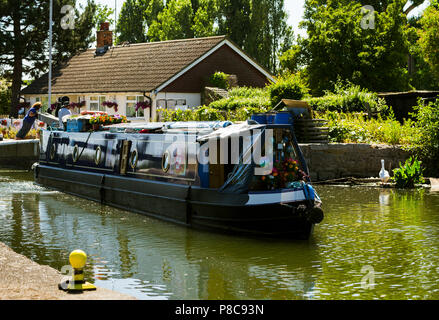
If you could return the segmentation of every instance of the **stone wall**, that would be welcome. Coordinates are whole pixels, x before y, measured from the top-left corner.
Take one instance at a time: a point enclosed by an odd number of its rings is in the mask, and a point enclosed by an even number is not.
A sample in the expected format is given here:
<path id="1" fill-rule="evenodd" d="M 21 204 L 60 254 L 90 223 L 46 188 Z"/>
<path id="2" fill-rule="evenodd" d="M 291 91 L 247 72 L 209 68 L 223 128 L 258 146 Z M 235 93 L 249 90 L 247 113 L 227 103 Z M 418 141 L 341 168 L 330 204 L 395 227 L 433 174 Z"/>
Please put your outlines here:
<path id="1" fill-rule="evenodd" d="M 349 177 L 366 178 L 373 177 L 377 178 L 381 167 L 381 159 L 385 159 L 385 169 L 388 170 L 391 176 L 394 168 L 399 167 L 399 162 L 403 162 L 410 157 L 410 153 L 401 149 L 401 148 L 385 145 L 355 144 L 340 144 L 299 144 L 307 162 L 312 181 L 318 181 Z"/>
<path id="2" fill-rule="evenodd" d="M 35 139 L 30 140 L 6 140 L 0 142 L 0 168 L 2 167 L 9 168 L 26 169 L 26 170 L 30 169 L 33 163 L 38 161 L 39 151 L 39 140 Z"/>

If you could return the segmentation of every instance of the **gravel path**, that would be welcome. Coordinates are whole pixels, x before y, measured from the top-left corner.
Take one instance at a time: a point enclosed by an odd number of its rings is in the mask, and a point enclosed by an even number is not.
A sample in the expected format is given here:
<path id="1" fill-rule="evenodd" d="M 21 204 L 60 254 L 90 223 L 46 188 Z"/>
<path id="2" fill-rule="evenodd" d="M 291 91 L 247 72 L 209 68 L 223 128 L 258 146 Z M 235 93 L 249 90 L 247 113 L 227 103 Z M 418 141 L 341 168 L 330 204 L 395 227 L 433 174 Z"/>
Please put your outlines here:
<path id="1" fill-rule="evenodd" d="M 80 294 L 70 294 L 58 289 L 58 284 L 65 276 L 56 270 L 48 266 L 38 264 L 24 256 L 17 253 L 4 244 L 0 242 L 0 300 L 23 300 L 87 300 L 131 300 L 136 298 L 99 287 L 94 291 L 85 291 Z"/>

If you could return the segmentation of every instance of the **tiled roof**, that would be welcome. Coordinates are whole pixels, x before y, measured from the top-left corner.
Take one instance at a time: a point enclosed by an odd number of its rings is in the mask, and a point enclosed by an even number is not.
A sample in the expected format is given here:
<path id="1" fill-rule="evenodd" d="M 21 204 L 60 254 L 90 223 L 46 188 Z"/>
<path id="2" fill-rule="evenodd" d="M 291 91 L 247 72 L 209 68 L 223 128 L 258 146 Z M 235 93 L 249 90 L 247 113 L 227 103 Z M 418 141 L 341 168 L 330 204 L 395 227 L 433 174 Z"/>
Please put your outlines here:
<path id="1" fill-rule="evenodd" d="M 103 56 L 95 56 L 95 49 L 89 49 L 71 58 L 67 64 L 53 71 L 52 94 L 75 93 L 135 92 L 152 91 L 190 64 L 199 58 L 226 38 L 225 36 L 212 37 L 178 40 L 146 43 L 112 47 Z M 48 75 L 47 73 L 22 90 L 22 94 L 46 94 L 48 90 Z"/>

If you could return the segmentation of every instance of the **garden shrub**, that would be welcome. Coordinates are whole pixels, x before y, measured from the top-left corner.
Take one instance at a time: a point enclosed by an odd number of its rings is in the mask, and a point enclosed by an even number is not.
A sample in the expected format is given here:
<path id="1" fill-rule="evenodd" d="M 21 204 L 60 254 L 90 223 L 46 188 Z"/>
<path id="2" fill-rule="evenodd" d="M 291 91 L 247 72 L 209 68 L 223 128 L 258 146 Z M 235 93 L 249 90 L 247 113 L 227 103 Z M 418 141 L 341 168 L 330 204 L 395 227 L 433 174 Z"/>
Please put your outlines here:
<path id="1" fill-rule="evenodd" d="M 338 81 L 335 86 L 334 92 L 326 91 L 324 97 L 317 97 L 306 99 L 314 111 L 322 111 L 355 112 L 367 112 L 368 110 L 367 106 L 369 106 L 370 110 L 375 113 L 379 113 L 383 115 L 387 115 L 391 112 L 391 108 L 387 106 L 384 99 L 378 97 L 378 95 L 360 87 L 360 86 L 349 83 L 343 84 L 345 83 Z"/>
<path id="2" fill-rule="evenodd" d="M 396 183 L 396 187 L 401 188 L 414 188 L 416 184 L 424 183 L 423 173 L 423 169 L 421 166 L 421 162 L 416 158 L 409 157 L 411 158 L 407 159 L 403 166 L 400 161 L 399 168 L 393 169 L 393 175 L 392 180 Z"/>
<path id="3" fill-rule="evenodd" d="M 278 78 L 276 82 L 271 84 L 267 87 L 270 97 L 271 106 L 274 107 L 283 99 L 301 100 L 308 95 L 309 89 L 306 85 L 303 79 L 298 75 L 287 74 Z"/>
<path id="4" fill-rule="evenodd" d="M 229 77 L 231 76 L 223 72 L 215 72 L 214 74 L 210 76 L 208 81 L 210 86 L 221 88 L 226 90 L 230 88 L 229 81 Z"/>
<path id="5" fill-rule="evenodd" d="M 226 98 L 212 102 L 209 107 L 220 110 L 234 110 L 247 107 L 254 108 L 260 108 L 262 107 L 268 109 L 270 106 L 270 102 L 269 95 L 267 89 L 263 88 L 237 87 L 230 90 L 229 93 L 228 98 Z"/>
<path id="6" fill-rule="evenodd" d="M 439 161 L 439 100 L 426 104 L 419 98 L 418 105 L 413 107 L 415 112 L 410 114 L 415 118 L 418 130 L 418 134 L 416 137 L 416 144 L 415 151 L 429 170 L 429 174 L 439 176 L 439 168 L 437 164 Z"/>
<path id="7" fill-rule="evenodd" d="M 383 117 L 379 115 L 375 118 L 369 119 L 365 116 L 361 114 L 343 113 L 332 111 L 325 112 L 316 112 L 317 117 L 328 121 L 329 135 L 330 142 L 349 143 L 380 143 L 392 145 L 401 145 L 405 146 L 409 149 L 417 140 L 418 130 L 415 124 L 412 120 L 407 120 L 402 124 L 392 117 Z"/>
<path id="8" fill-rule="evenodd" d="M 243 107 L 237 108 L 233 110 L 222 110 L 214 108 L 207 106 L 201 106 L 196 108 L 183 111 L 181 110 L 160 110 L 161 120 L 165 122 L 178 121 L 226 121 L 224 120 L 233 121 L 245 121 L 251 118 L 251 114 L 265 112 L 268 110 L 264 107 Z"/>

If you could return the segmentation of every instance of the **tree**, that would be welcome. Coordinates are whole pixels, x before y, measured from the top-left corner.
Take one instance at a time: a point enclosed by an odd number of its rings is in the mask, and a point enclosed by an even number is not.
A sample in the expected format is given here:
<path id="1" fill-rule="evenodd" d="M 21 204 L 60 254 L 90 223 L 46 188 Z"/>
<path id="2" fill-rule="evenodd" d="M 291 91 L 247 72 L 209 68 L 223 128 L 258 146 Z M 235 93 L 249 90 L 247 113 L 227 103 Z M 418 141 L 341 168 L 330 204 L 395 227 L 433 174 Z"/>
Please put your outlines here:
<path id="1" fill-rule="evenodd" d="M 294 55 L 296 59 L 304 61 L 306 65 L 306 72 L 313 94 L 318 95 L 322 94 L 324 90 L 332 89 L 333 85 L 338 79 L 347 80 L 373 91 L 382 91 L 405 90 L 409 88 L 407 67 L 408 43 L 406 26 L 407 22 L 403 9 L 405 1 L 401 0 L 389 1 L 383 12 L 374 11 L 375 25 L 373 29 L 363 29 L 362 22 L 364 15 L 361 4 L 355 1 L 339 0 L 306 0 L 304 20 L 301 25 L 307 28 L 308 38 L 300 40 L 301 52 L 301 59 Z"/>
<path id="2" fill-rule="evenodd" d="M 430 67 L 434 74 L 437 82 L 439 79 L 439 32 L 438 34 L 439 26 L 439 7 L 438 2 L 433 2 L 431 6 L 427 8 L 423 16 L 420 20 L 421 27 L 418 32 L 419 34 L 419 38 L 418 43 L 421 49 L 421 53 Z M 436 87 L 438 84 L 436 81 Z"/>
<path id="3" fill-rule="evenodd" d="M 94 29 L 100 29 L 100 22 L 107 21 L 111 23 L 114 21 L 109 17 L 115 12 L 106 6 L 96 4 L 93 0 L 88 0 L 86 7 L 79 5 L 80 11 L 75 6 L 75 1 L 70 1 L 70 5 L 74 6 L 74 29 L 65 28 L 60 22 L 63 18 L 63 14 L 61 13 L 61 9 L 68 1 L 63 1 L 55 0 L 53 10 L 54 14 L 53 37 L 53 60 L 55 66 L 66 62 L 74 55 L 88 48 L 96 39 Z M 43 65 L 40 71 L 46 71 L 47 65 Z"/>
<path id="4" fill-rule="evenodd" d="M 218 16 L 218 9 L 216 0 L 200 0 L 196 10 L 193 6 L 194 15 L 192 28 L 195 37 L 205 37 L 219 34 L 218 33 L 218 28 L 216 27 Z"/>
<path id="5" fill-rule="evenodd" d="M 0 10 L 2 14 L 0 20 L 0 61 L 3 71 L 3 77 L 11 81 L 11 97 L 10 116 L 17 116 L 17 106 L 19 102 L 23 75 L 28 75 L 35 77 L 48 69 L 48 58 L 49 1 L 37 0 L 0 0 Z M 79 51 L 87 48 L 93 38 L 91 34 L 94 23 L 94 18 L 96 11 L 96 5 L 93 0 L 88 0 L 87 6 L 81 14 L 78 10 L 74 10 L 74 29 L 64 28 L 61 23 L 61 19 L 67 14 L 60 11 L 64 5 L 70 5 L 72 9 L 76 7 L 76 0 L 53 0 L 53 34 L 54 64 L 62 63 Z"/>
<path id="6" fill-rule="evenodd" d="M 287 15 L 284 5 L 284 0 L 218 0 L 218 33 L 227 35 L 237 44 L 241 47 L 252 57 L 271 72 L 275 73 L 278 67 L 278 55 L 282 45 L 291 35 L 291 29 L 287 24 Z"/>
<path id="7" fill-rule="evenodd" d="M 169 0 L 166 5 L 166 6 L 158 15 L 157 20 L 152 23 L 148 31 L 148 36 L 151 41 L 161 41 L 177 39 L 194 38 L 194 33 L 192 27 L 192 23 L 194 14 L 191 1 L 189 0 Z"/>
<path id="8" fill-rule="evenodd" d="M 149 41 L 147 34 L 149 28 L 154 21 L 157 20 L 158 15 L 164 8 L 163 0 L 127 0 L 123 5 L 118 19 L 117 28 L 118 37 L 117 38 L 116 43 L 127 41 L 131 43 L 140 43 Z"/>
<path id="9" fill-rule="evenodd" d="M 137 43 L 146 42 L 146 30 L 145 11 L 144 13 L 145 8 L 144 4 L 140 1 L 136 0 L 127 0 L 123 5 L 119 15 L 116 29 L 118 34 L 116 41 L 118 43 L 124 42 Z"/>
<path id="10" fill-rule="evenodd" d="M 218 6 L 218 33 L 220 34 L 227 35 L 239 46 L 243 48 L 247 47 L 248 34 L 250 29 L 251 13 L 251 0 L 217 0 Z"/>
<path id="11" fill-rule="evenodd" d="M 0 23 L 0 62 L 4 67 L 5 77 L 12 79 L 11 88 L 11 114 L 16 114 L 15 106 L 19 103 L 22 80 L 23 73 L 30 73 L 35 71 L 38 66 L 28 66 L 23 63 L 23 59 L 34 60 L 43 60 L 44 56 L 44 52 L 41 48 L 47 36 L 47 22 L 42 19 L 35 19 L 35 17 L 41 17 L 41 11 L 48 11 L 47 2 L 40 0 L 15 1 L 13 0 L 2 0 L 0 3 L 0 12 L 2 12 Z"/>

